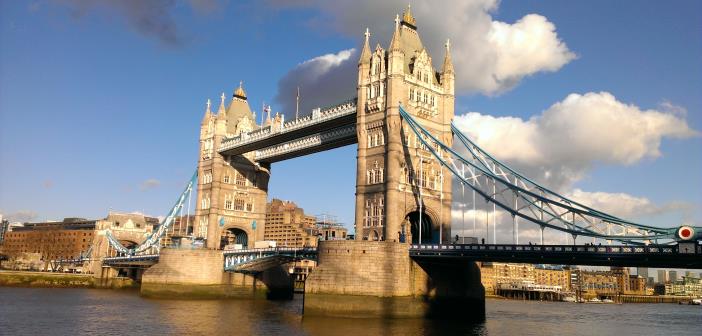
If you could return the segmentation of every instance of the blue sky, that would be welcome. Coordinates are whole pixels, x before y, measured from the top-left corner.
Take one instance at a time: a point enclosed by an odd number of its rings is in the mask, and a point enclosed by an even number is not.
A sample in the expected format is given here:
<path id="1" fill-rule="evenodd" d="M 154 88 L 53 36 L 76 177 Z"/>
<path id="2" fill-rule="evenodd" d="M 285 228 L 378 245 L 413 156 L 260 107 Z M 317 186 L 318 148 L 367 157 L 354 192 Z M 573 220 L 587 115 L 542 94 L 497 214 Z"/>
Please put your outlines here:
<path id="1" fill-rule="evenodd" d="M 242 79 L 252 108 L 258 112 L 263 101 L 272 103 L 274 111 L 287 105 L 275 99 L 283 84 L 303 62 L 359 46 L 366 26 L 370 26 L 374 41 L 386 47 L 395 12 L 400 14 L 405 5 L 399 2 L 371 7 L 373 2 L 360 2 L 358 11 L 342 11 L 314 1 L 303 4 L 238 1 L 154 1 L 152 6 L 130 6 L 109 1 L 97 6 L 81 1 L 2 1 L 0 5 L 0 213 L 21 220 L 59 219 L 65 217 L 103 218 L 108 210 L 137 211 L 156 216 L 165 214 L 196 167 L 199 126 L 208 97 L 216 101 L 222 91 L 229 96 Z M 702 4 L 697 1 L 506 1 L 494 4 L 487 0 L 485 5 L 459 7 L 470 17 L 511 25 L 534 13 L 553 25 L 556 38 L 568 49 L 557 51 L 533 72 L 524 72 L 524 63 L 508 74 L 517 76 L 517 81 L 495 88 L 476 82 L 469 57 L 480 50 L 469 51 L 470 36 L 447 36 L 467 33 L 480 21 L 471 19 L 462 31 L 456 24 L 464 13 L 454 9 L 451 19 L 440 16 L 454 4 L 445 2 L 432 12 L 423 1 L 415 4 L 419 30 L 438 68 L 443 57 L 442 42 L 451 37 L 459 80 L 466 84 L 457 97 L 456 115 L 477 111 L 476 118 L 494 117 L 498 128 L 510 117 L 520 118 L 522 126 L 543 119 L 543 113 L 572 93 L 582 95 L 608 92 L 622 105 L 637 107 L 631 112 L 653 110 L 683 122 L 688 129 L 653 132 L 642 155 L 624 158 L 601 155 L 602 148 L 573 168 L 581 174 L 556 187 L 587 192 L 624 193 L 639 201 L 630 214 L 642 221 L 673 226 L 683 222 L 701 226 L 702 187 L 702 138 L 693 132 L 702 130 Z M 353 222 L 355 171 L 355 146 L 274 164 L 269 196 L 295 201 L 310 214 L 332 213 L 350 227 Z M 307 91 L 303 85 L 303 100 L 325 99 L 327 92 Z M 514 163 L 538 174 L 539 167 L 519 162 Z M 547 166 L 556 169 L 561 165 L 556 156 Z M 356 84 L 337 83 L 344 91 Z M 641 215 L 641 207 L 659 209 Z M 608 133 L 620 132 L 615 124 Z"/>

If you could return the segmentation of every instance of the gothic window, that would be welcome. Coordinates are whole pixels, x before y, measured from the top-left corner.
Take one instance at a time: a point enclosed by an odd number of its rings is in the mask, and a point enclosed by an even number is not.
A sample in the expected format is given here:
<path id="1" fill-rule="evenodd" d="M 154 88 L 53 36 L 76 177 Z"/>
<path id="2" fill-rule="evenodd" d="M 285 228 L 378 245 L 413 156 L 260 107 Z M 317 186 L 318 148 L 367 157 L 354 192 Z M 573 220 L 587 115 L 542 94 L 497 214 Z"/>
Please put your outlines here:
<path id="1" fill-rule="evenodd" d="M 223 182 L 228 184 L 229 182 L 230 184 L 230 177 L 228 174 L 224 176 L 223 181 Z"/>
<path id="2" fill-rule="evenodd" d="M 235 184 L 239 186 L 246 186 L 246 180 L 245 176 L 240 173 L 237 170 L 235 173 Z"/>
<path id="3" fill-rule="evenodd" d="M 435 106 L 435 97 L 433 94 L 431 97 L 431 105 L 434 106 Z"/>
<path id="4" fill-rule="evenodd" d="M 373 87 L 374 93 L 374 97 L 379 97 L 381 95 L 380 92 L 380 86 L 379 84 L 375 84 Z"/>
<path id="5" fill-rule="evenodd" d="M 376 160 L 372 168 L 367 170 L 367 178 L 368 184 L 373 184 L 382 183 L 384 179 L 384 170 Z"/>
<path id="6" fill-rule="evenodd" d="M 415 90 L 412 88 L 410 88 L 409 91 L 409 101 L 414 101 L 415 97 Z"/>
<path id="7" fill-rule="evenodd" d="M 245 203 L 244 199 L 240 198 L 236 198 L 234 202 L 235 210 L 238 211 L 244 211 L 245 209 Z"/>
<path id="8" fill-rule="evenodd" d="M 212 172 L 211 170 L 207 170 L 203 172 L 202 183 L 204 184 L 208 184 L 212 182 Z"/>
<path id="9" fill-rule="evenodd" d="M 369 85 L 368 90 L 368 96 L 369 98 L 373 98 L 372 91 L 372 89 Z"/>
<path id="10" fill-rule="evenodd" d="M 425 73 L 424 76 L 424 82 L 427 82 L 428 84 L 428 74 Z"/>
<path id="11" fill-rule="evenodd" d="M 250 203 L 246 203 L 246 211 L 249 212 L 253 212 L 253 204 L 252 202 Z"/>
<path id="12" fill-rule="evenodd" d="M 428 97 L 427 93 L 424 93 L 423 98 L 423 103 L 425 103 L 425 105 L 428 101 Z"/>
<path id="13" fill-rule="evenodd" d="M 416 97 L 415 101 L 416 99 L 416 102 L 419 102 L 421 99 L 421 92 L 417 91 Z"/>
<path id="14" fill-rule="evenodd" d="M 210 207 L 210 203 L 209 194 L 204 194 L 201 200 L 201 209 L 207 209 Z"/>
<path id="15" fill-rule="evenodd" d="M 224 206 L 226 210 L 232 210 L 233 208 L 233 202 L 230 200 L 225 200 L 225 202 Z"/>

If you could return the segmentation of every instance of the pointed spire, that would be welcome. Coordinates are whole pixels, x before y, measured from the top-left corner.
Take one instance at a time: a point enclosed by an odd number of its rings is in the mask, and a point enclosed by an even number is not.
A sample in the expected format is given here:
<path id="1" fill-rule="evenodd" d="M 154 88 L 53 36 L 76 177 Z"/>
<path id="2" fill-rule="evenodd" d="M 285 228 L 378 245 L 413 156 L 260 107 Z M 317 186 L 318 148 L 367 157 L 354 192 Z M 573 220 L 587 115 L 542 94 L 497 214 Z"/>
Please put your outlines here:
<path id="1" fill-rule="evenodd" d="M 371 35 L 368 28 L 366 28 L 366 30 L 364 34 L 365 35 L 365 39 L 363 48 L 360 57 L 359 61 L 359 65 L 361 64 L 365 64 L 370 63 L 371 51 L 370 53 L 369 39 L 370 35 Z"/>
<path id="2" fill-rule="evenodd" d="M 397 51 L 401 50 L 400 46 L 399 27 L 399 15 L 396 15 L 395 22 L 395 29 L 393 33 L 389 48 L 390 51 Z"/>
<path id="3" fill-rule="evenodd" d="M 209 99 L 208 98 L 206 105 L 207 106 L 206 109 L 204 117 L 202 122 L 203 124 L 209 121 L 209 120 L 212 116 L 211 110 L 210 108 L 211 104 L 211 100 Z"/>
<path id="4" fill-rule="evenodd" d="M 448 38 L 445 44 L 445 46 L 446 51 L 442 69 L 442 73 L 454 73 L 454 70 L 451 57 L 450 50 L 450 41 Z"/>
<path id="5" fill-rule="evenodd" d="M 226 118 L 225 101 L 226 96 L 225 95 L 223 91 L 220 98 L 221 98 L 221 100 L 220 105 L 217 113 L 218 113 L 217 117 L 219 118 L 217 119 L 224 119 Z"/>

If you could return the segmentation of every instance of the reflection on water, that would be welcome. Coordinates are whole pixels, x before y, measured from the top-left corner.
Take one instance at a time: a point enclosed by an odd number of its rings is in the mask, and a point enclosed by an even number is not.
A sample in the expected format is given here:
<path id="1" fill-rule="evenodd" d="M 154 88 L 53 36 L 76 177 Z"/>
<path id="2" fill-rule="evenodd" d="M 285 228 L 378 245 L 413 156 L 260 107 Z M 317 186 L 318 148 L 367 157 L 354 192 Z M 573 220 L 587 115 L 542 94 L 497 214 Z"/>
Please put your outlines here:
<path id="1" fill-rule="evenodd" d="M 454 320 L 449 321 L 414 319 L 350 319 L 301 317 L 301 298 L 292 301 L 274 302 L 262 300 L 157 300 L 140 298 L 136 291 L 122 291 L 73 289 L 6 288 L 0 287 L 0 335 L 123 335 L 146 334 L 169 335 L 176 334 L 199 335 L 508 335 L 650 335 L 658 334 L 675 335 L 699 335 L 702 322 L 702 307 L 667 304 L 637 304 L 621 305 L 507 301 L 487 300 L 487 322 L 473 325 Z"/>

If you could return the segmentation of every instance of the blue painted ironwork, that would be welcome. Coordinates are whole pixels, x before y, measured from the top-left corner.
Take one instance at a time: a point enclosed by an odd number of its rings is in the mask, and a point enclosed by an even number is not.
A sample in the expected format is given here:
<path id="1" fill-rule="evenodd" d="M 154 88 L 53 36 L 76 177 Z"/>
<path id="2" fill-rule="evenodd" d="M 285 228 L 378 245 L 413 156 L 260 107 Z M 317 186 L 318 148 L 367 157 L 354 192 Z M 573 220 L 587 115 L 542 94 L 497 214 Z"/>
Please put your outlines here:
<path id="1" fill-rule="evenodd" d="M 122 245 L 112 234 L 110 230 L 107 230 L 106 235 L 111 246 L 118 252 L 125 255 L 134 255 L 144 252 L 153 247 L 157 249 L 159 248 L 159 240 L 163 237 L 170 227 L 175 221 L 176 216 L 181 212 L 188 198 L 191 197 L 193 188 L 197 181 L 197 170 L 193 175 L 176 202 L 169 212 L 168 216 L 162 221 L 157 230 L 149 234 L 146 240 L 140 244 L 132 248 L 128 248 Z"/>
<path id="2" fill-rule="evenodd" d="M 123 265 L 137 266 L 152 265 L 158 262 L 159 258 L 159 254 L 146 254 L 142 255 L 131 255 L 112 257 L 108 257 L 103 259 L 103 265 L 110 266 L 125 266 Z"/>
<path id="3" fill-rule="evenodd" d="M 275 248 L 247 249 L 224 251 L 224 270 L 229 272 L 250 273 L 255 273 L 260 272 L 268 268 L 299 260 L 317 260 L 317 248 L 313 247 L 296 248 L 294 247 L 277 247 Z"/>
<path id="4" fill-rule="evenodd" d="M 633 223 L 591 208 L 571 200 L 530 180 L 494 158 L 467 137 L 452 123 L 452 130 L 471 157 L 467 158 L 439 140 L 411 116 L 402 106 L 399 106 L 400 115 L 425 148 L 440 163 L 444 166 L 465 186 L 469 187 L 486 200 L 514 216 L 525 219 L 542 227 L 569 233 L 574 237 L 585 236 L 610 240 L 616 240 L 632 244 L 644 244 L 662 239 L 674 241 L 678 238 L 676 232 L 679 228 L 663 228 Z M 695 227 L 696 239 L 702 238 L 702 228 Z M 467 172 L 458 168 L 457 163 L 469 168 Z M 487 185 L 493 186 L 493 193 L 485 189 Z M 516 206 L 518 200 L 522 203 L 521 207 Z"/>

